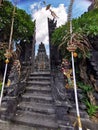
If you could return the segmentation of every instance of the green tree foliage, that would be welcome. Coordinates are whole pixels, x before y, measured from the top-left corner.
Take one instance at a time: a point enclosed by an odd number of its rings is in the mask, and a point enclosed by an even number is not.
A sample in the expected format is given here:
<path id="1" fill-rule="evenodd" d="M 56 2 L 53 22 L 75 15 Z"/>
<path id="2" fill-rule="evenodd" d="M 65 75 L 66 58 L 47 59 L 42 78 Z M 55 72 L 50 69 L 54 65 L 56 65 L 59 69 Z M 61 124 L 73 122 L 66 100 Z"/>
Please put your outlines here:
<path id="1" fill-rule="evenodd" d="M 14 7 L 11 2 L 10 2 L 6 0 L 4 1 L 2 6 L 0 6 L 0 74 L 2 78 L 2 74 L 4 69 L 4 64 L 5 64 L 4 62 L 5 58 L 4 54 L 6 49 L 8 49 L 8 45 L 10 36 L 11 26 L 13 14 L 13 11 Z M 19 43 L 24 44 L 24 41 L 27 45 L 28 44 L 31 42 L 31 39 L 33 35 L 35 24 L 35 22 L 32 22 L 31 16 L 27 14 L 24 10 L 18 9 L 16 6 L 16 9 L 14 17 L 14 21 L 13 32 L 12 41 L 14 40 L 16 43 L 21 42 Z M 16 54 L 17 52 L 15 52 L 13 53 Z M 1 88 L 1 84 L 0 82 L 0 86 Z M 18 54 L 19 52 L 18 50 Z"/>
<path id="2" fill-rule="evenodd" d="M 26 13 L 25 11 L 20 9 L 16 7 L 16 11 L 14 12 L 16 12 L 14 16 L 14 20 L 13 35 L 12 39 L 17 43 L 18 42 L 24 43 L 22 42 L 26 41 L 24 42 L 29 43 L 31 39 L 31 38 L 33 35 L 35 23 L 32 21 L 31 16 Z M 5 49 L 8 49 L 8 44 L 10 35 L 11 25 L 13 14 L 13 9 L 14 7 L 11 2 L 7 1 L 4 1 L 2 6 L 0 8 L 0 62 L 3 58 L 4 60 L 4 55 Z"/>
<path id="3" fill-rule="evenodd" d="M 78 31 L 79 32 L 80 31 L 84 33 L 84 34 L 88 36 L 89 34 L 91 36 L 98 35 L 98 21 L 97 23 L 98 19 L 98 9 L 93 9 L 95 10 L 92 10 L 87 13 L 83 14 L 80 18 L 73 20 L 73 22 L 74 28 L 73 26 L 74 31 Z"/>
<path id="4" fill-rule="evenodd" d="M 84 14 L 80 17 L 78 19 L 74 19 L 72 20 L 73 28 L 73 33 L 77 34 L 81 34 L 80 35 L 87 38 L 87 36 L 92 36 L 92 37 L 96 35 L 98 35 L 98 21 L 97 23 L 98 19 L 98 9 L 95 9 L 91 11 Z M 63 41 L 65 36 L 65 39 L 67 38 L 69 31 L 68 23 L 56 29 L 52 36 L 52 40 L 53 44 L 55 44 L 59 46 Z M 67 52 L 66 48 L 67 44 L 66 39 L 63 44 L 62 48 L 62 52 L 65 52 L 63 51 Z M 80 56 L 80 57 L 82 56 L 80 52 L 80 54 L 78 53 Z M 80 51 L 78 50 L 77 50 L 78 52 Z M 87 57 L 89 55 L 88 53 Z"/>
<path id="5" fill-rule="evenodd" d="M 23 10 L 16 8 L 15 19 L 14 24 L 14 28 L 13 39 L 16 41 L 23 40 L 27 40 L 27 42 L 32 35 L 33 35 L 34 27 L 34 21 L 33 23 L 30 15 L 29 15 Z M 2 41 L 6 40 L 8 43 L 9 39 L 11 24 L 12 14 L 13 10 L 13 6 L 11 2 L 5 1 L 4 2 L 2 7 L 0 7 L 0 40 Z"/>
<path id="6" fill-rule="evenodd" d="M 4 5 L 1 7 L 0 8 L 0 40 L 2 40 L 2 41 L 6 39 L 8 40 L 8 39 L 10 32 L 11 20 L 13 7 L 11 3 L 6 1 L 5 3 L 4 1 Z"/>
<path id="7" fill-rule="evenodd" d="M 17 40 L 24 40 L 28 41 L 29 39 L 33 34 L 34 30 L 34 22 L 32 22 L 30 15 L 26 14 L 26 12 L 22 10 L 18 9 L 17 9 L 15 18 L 14 31 L 14 39 Z"/>

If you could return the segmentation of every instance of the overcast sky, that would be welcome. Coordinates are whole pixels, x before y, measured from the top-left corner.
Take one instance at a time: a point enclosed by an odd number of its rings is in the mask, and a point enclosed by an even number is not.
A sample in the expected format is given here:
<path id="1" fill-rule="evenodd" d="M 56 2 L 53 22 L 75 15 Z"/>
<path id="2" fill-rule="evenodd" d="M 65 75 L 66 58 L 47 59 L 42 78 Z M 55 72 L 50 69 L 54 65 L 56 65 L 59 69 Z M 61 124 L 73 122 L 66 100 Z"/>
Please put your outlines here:
<path id="1" fill-rule="evenodd" d="M 17 6 L 22 9 L 24 9 L 27 13 L 31 14 L 32 18 L 32 20 L 36 20 L 36 44 L 37 44 L 36 48 L 38 48 L 38 44 L 42 42 L 44 43 L 47 49 L 47 53 L 49 54 L 48 43 L 49 45 L 48 34 L 47 17 L 52 18 L 53 20 L 53 18 L 50 13 L 50 12 L 45 10 L 45 7 L 43 3 L 43 0 L 17 0 Z M 67 20 L 67 11 L 69 3 L 70 0 L 46 0 L 46 4 L 50 4 L 52 5 L 51 8 L 56 14 L 59 17 L 55 20 L 57 20 L 57 27 L 61 26 L 61 25 L 65 24 L 65 23 Z M 82 16 L 80 15 L 87 11 L 88 7 L 91 3 L 89 0 L 75 0 L 73 11 L 73 18 L 78 18 L 76 17 Z M 15 0 L 9 0 L 13 2 Z"/>

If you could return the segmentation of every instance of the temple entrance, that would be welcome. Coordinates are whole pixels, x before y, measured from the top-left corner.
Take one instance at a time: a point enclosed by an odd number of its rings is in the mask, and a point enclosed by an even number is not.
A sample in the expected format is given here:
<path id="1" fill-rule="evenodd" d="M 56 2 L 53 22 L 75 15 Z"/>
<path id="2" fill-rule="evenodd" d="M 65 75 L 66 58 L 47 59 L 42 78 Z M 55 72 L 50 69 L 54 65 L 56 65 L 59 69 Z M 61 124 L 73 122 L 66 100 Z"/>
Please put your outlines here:
<path id="1" fill-rule="evenodd" d="M 34 69 L 35 67 L 35 71 L 39 72 L 40 71 L 49 71 L 50 69 L 50 65 L 48 56 L 46 52 L 45 46 L 41 41 L 41 44 L 40 44 L 38 49 L 37 56 L 35 56 L 35 62 L 34 67 L 35 65 Z"/>

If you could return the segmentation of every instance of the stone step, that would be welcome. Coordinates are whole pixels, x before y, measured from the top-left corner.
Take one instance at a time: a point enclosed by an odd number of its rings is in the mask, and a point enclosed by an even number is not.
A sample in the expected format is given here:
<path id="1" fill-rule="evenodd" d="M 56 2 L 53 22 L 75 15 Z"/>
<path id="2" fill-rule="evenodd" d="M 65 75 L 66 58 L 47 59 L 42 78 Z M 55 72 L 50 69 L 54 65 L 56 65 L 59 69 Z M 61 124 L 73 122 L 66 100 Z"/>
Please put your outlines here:
<path id="1" fill-rule="evenodd" d="M 26 92 L 29 93 L 35 93 L 36 92 L 37 93 L 41 93 L 46 94 L 47 92 L 47 94 L 51 92 L 51 88 L 50 87 L 42 86 L 36 86 L 32 85 L 34 86 L 29 86 L 26 88 Z"/>
<path id="2" fill-rule="evenodd" d="M 74 127 L 70 126 L 68 126 L 60 125 L 59 128 L 60 126 L 60 130 L 75 130 Z"/>
<path id="3" fill-rule="evenodd" d="M 53 101 L 52 96 L 45 94 L 47 95 L 43 94 L 33 94 L 27 93 L 23 95 L 22 96 L 22 100 L 27 102 L 30 101 L 28 102 L 32 101 L 40 103 L 53 103 Z"/>
<path id="4" fill-rule="evenodd" d="M 26 94 L 27 96 L 27 94 L 30 95 L 28 94 L 33 95 L 37 96 L 35 95 L 40 96 L 43 94 L 44 97 L 44 94 L 49 97 L 50 95 L 51 97 L 51 92 L 47 91 L 37 91 L 29 92 L 31 91 L 28 92 L 27 90 Z M 25 94 L 24 93 L 24 95 L 25 95 Z M 33 96 L 31 96 L 31 97 L 32 97 Z"/>
<path id="5" fill-rule="evenodd" d="M 35 127 L 29 126 L 18 124 L 16 124 L 10 121 L 11 122 L 5 121 L 0 120 L 0 130 L 59 130 L 57 128 L 53 128 L 49 129 L 51 128 L 41 127 Z"/>
<path id="6" fill-rule="evenodd" d="M 88 114 L 84 111 L 80 111 L 80 117 L 83 118 L 88 119 L 89 118 Z M 73 110 L 69 110 L 71 111 L 69 112 L 71 116 L 75 116 L 76 118 L 77 114 L 76 110 L 72 109 Z"/>
<path id="7" fill-rule="evenodd" d="M 51 78 L 46 76 L 45 77 L 43 76 L 31 76 L 30 75 L 29 80 L 34 80 L 38 81 L 36 80 L 43 81 L 43 80 L 46 81 L 50 81 Z"/>
<path id="8" fill-rule="evenodd" d="M 34 72 L 29 75 L 33 76 L 50 76 L 51 73 L 48 71 L 46 72 Z"/>
<path id="9" fill-rule="evenodd" d="M 48 114 L 48 115 L 51 114 L 55 114 L 55 110 L 53 105 L 51 103 L 50 105 L 48 104 L 36 103 L 32 102 L 34 103 L 30 102 L 22 102 L 18 104 L 17 108 L 20 110 L 34 112 Z"/>
<path id="10" fill-rule="evenodd" d="M 58 122 L 57 120 L 59 127 L 60 125 L 65 126 L 73 126 L 73 124 L 70 119 L 71 117 L 72 119 L 72 117 L 68 115 L 64 115 L 67 117 L 63 120 L 59 120 L 58 118 Z"/>
<path id="11" fill-rule="evenodd" d="M 45 88 L 43 87 L 47 88 L 45 87 L 50 88 L 52 86 L 49 84 L 35 84 L 29 83 L 31 84 L 28 83 L 26 87 L 26 88 L 29 87 L 33 87 L 31 88 L 36 87 L 38 87 L 43 88 L 41 87 Z"/>
<path id="12" fill-rule="evenodd" d="M 46 88 L 46 86 L 32 85 L 31 86 L 27 86 L 26 89 L 27 90 L 31 90 L 31 91 L 33 90 L 38 91 L 36 90 L 41 91 L 51 91 L 51 88 L 49 84 Z"/>
<path id="13" fill-rule="evenodd" d="M 71 121 L 73 119 L 71 115 L 70 117 L 67 113 L 67 115 L 63 115 L 66 117 L 62 120 L 57 119 L 59 120 L 57 121 L 60 129 L 61 130 L 77 130 L 75 129 L 74 129 L 73 122 L 77 121 L 74 119 L 75 120 Z"/>
<path id="14" fill-rule="evenodd" d="M 39 97 L 48 98 L 52 98 L 52 97 L 51 93 L 46 94 L 40 93 L 41 94 L 33 93 L 27 93 L 27 92 L 22 95 L 25 96 L 34 97 L 32 96 Z"/>
<path id="15" fill-rule="evenodd" d="M 30 80 L 29 79 L 27 83 L 29 84 L 36 85 L 36 84 L 39 85 L 50 85 L 51 84 L 50 81 L 37 81 L 33 80 L 35 81 Z"/>
<path id="16" fill-rule="evenodd" d="M 17 110 L 16 115 L 12 120 L 14 122 L 18 124 L 30 126 L 36 127 L 34 126 L 39 127 L 54 128 L 56 128 L 58 127 L 54 114 L 53 116 L 49 115 L 42 114 L 30 112 L 18 111 Z"/>

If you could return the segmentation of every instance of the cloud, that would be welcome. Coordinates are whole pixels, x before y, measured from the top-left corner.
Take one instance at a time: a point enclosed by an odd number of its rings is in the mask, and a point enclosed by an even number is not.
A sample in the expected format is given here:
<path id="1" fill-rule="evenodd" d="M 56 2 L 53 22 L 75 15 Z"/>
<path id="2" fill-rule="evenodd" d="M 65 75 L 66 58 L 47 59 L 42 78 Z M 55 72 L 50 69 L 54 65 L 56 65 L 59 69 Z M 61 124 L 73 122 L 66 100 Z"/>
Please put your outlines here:
<path id="1" fill-rule="evenodd" d="M 46 7 L 42 7 L 42 9 L 40 4 L 42 3 L 33 3 L 35 4 L 31 5 L 32 15 L 33 20 L 36 20 L 36 43 L 38 44 L 42 42 L 47 45 L 49 43 L 48 32 L 48 27 L 47 18 L 51 18 L 53 19 L 49 10 L 47 12 L 45 8 Z M 57 27 L 61 26 L 63 23 L 64 25 L 67 20 L 67 15 L 66 10 L 64 6 L 64 4 L 60 4 L 59 6 L 55 8 L 56 7 L 51 7 L 51 9 L 55 12 L 58 17 L 56 20 L 57 20 Z"/>
<path id="2" fill-rule="evenodd" d="M 41 9 L 41 2 L 35 2 L 35 3 L 30 5 L 30 9 L 33 15 L 35 13 L 40 9 Z"/>
<path id="3" fill-rule="evenodd" d="M 43 8 L 37 11 L 33 14 L 33 18 L 36 19 L 36 42 L 38 43 L 42 42 L 46 44 L 48 44 L 48 33 L 47 20 L 47 11 L 46 13 L 45 8 Z"/>
<path id="4" fill-rule="evenodd" d="M 66 20 L 67 22 L 67 18 L 66 7 L 65 9 L 64 4 L 60 4 L 57 8 L 52 8 L 52 9 L 56 14 L 58 16 L 57 21 L 57 27 L 61 26 L 61 25 L 65 24 Z"/>

